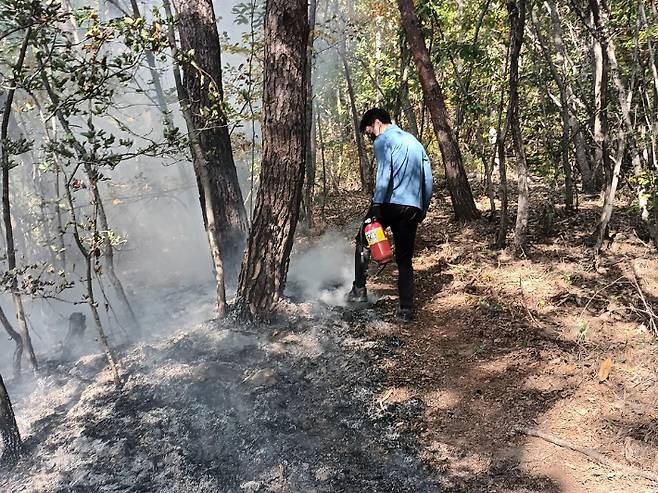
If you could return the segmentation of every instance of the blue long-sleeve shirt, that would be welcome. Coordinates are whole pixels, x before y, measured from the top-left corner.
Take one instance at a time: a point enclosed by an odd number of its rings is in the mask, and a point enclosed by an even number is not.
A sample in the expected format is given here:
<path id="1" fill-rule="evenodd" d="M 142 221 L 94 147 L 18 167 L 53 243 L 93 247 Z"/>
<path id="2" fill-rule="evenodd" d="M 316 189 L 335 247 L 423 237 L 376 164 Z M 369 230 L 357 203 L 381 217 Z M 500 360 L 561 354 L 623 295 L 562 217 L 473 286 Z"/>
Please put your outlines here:
<path id="1" fill-rule="evenodd" d="M 429 208 L 432 192 L 432 175 L 430 161 L 422 144 L 412 135 L 402 130 L 397 125 L 391 125 L 374 140 L 374 152 L 377 163 L 377 171 L 373 202 L 378 204 L 389 203 L 416 207 L 425 211 Z"/>

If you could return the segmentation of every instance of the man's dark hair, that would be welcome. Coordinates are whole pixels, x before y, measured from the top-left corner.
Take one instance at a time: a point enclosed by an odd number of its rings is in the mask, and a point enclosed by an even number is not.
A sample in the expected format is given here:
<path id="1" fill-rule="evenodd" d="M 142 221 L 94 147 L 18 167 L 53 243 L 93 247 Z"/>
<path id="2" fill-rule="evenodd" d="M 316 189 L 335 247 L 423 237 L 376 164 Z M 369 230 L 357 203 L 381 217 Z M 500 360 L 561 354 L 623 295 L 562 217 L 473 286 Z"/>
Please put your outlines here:
<path id="1" fill-rule="evenodd" d="M 374 121 L 378 119 L 381 123 L 386 124 L 392 123 L 390 115 L 386 110 L 379 108 L 372 108 L 364 113 L 361 120 L 359 129 L 362 134 L 365 131 L 366 127 L 374 124 Z"/>

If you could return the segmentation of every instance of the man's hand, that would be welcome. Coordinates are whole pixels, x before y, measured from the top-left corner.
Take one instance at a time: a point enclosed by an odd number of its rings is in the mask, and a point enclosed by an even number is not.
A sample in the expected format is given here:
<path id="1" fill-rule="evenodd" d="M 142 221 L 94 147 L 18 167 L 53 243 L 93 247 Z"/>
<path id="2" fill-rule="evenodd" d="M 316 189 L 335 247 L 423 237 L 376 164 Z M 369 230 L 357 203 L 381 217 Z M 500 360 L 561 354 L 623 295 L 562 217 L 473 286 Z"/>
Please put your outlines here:
<path id="1" fill-rule="evenodd" d="M 420 223 L 425 219 L 426 215 L 426 211 L 422 210 L 418 210 L 415 214 L 414 216 L 414 220 L 418 223 Z"/>

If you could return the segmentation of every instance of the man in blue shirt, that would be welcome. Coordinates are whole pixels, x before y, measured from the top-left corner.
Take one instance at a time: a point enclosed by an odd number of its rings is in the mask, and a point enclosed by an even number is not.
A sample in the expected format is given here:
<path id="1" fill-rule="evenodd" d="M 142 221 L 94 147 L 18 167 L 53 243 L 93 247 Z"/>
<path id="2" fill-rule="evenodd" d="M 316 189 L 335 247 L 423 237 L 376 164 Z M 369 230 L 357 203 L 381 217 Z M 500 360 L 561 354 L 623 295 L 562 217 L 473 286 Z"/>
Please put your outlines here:
<path id="1" fill-rule="evenodd" d="M 372 140 L 377 166 L 376 182 L 372 202 L 366 218 L 375 218 L 385 228 L 390 226 L 394 237 L 395 257 L 399 272 L 398 281 L 399 304 L 398 317 L 404 321 L 412 320 L 413 298 L 413 271 L 412 262 L 417 226 L 425 217 L 432 196 L 432 177 L 430 161 L 422 144 L 412 135 L 402 130 L 392 123 L 390 115 L 384 109 L 374 108 L 367 111 L 361 119 L 360 130 Z M 355 280 L 347 299 L 354 302 L 367 302 L 366 278 L 369 256 L 363 225 L 356 239 L 355 264 Z"/>

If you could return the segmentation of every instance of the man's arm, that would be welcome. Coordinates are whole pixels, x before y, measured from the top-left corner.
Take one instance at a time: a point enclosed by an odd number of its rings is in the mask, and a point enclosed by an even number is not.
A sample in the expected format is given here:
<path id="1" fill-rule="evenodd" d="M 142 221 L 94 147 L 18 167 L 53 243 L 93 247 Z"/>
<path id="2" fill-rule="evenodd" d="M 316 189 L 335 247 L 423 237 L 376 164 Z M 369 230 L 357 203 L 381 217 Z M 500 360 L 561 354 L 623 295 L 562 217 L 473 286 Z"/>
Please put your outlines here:
<path id="1" fill-rule="evenodd" d="M 422 165 L 423 177 L 422 175 L 423 180 L 422 185 L 423 211 L 426 212 L 429 208 L 430 203 L 432 195 L 432 188 L 433 184 L 431 164 L 426 152 L 423 152 L 423 161 Z"/>

